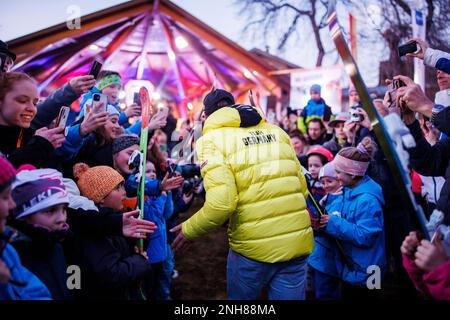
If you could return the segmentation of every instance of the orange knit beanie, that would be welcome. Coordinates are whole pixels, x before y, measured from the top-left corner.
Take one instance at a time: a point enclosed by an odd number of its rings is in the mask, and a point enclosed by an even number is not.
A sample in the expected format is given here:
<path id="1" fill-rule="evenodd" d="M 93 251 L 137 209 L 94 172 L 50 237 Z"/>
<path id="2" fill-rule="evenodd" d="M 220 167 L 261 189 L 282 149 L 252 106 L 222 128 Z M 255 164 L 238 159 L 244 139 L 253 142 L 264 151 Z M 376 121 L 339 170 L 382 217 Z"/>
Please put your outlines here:
<path id="1" fill-rule="evenodd" d="M 77 180 L 77 184 L 80 190 L 81 194 L 96 203 L 98 203 L 102 200 L 121 183 L 124 182 L 123 177 L 114 169 L 108 166 L 98 166 L 90 168 L 86 163 L 77 163 L 73 168 L 73 174 Z"/>

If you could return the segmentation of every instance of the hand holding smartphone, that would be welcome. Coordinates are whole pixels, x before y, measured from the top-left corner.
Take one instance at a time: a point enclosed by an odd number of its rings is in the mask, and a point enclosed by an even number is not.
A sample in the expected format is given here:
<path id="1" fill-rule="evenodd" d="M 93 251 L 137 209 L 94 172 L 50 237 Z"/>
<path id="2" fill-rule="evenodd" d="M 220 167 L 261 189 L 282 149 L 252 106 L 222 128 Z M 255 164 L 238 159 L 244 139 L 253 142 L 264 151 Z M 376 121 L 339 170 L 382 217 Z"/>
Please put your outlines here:
<path id="1" fill-rule="evenodd" d="M 67 122 L 70 110 L 70 108 L 66 106 L 62 106 L 64 107 L 61 107 L 58 117 L 57 116 L 55 127 L 65 127 Z"/>
<path id="2" fill-rule="evenodd" d="M 92 98 L 92 104 L 91 109 L 93 109 L 93 108 L 101 103 L 103 104 L 97 108 L 96 111 L 99 112 L 106 112 L 107 110 L 108 98 L 107 96 L 103 94 L 95 93 Z"/>
<path id="3" fill-rule="evenodd" d="M 139 92 L 134 92 L 133 103 L 141 107 L 141 101 Z"/>
<path id="4" fill-rule="evenodd" d="M 417 51 L 418 50 L 417 43 L 416 41 L 412 41 L 405 44 L 398 46 L 398 53 L 399 57 L 405 56 L 408 53 L 413 53 Z"/>
<path id="5" fill-rule="evenodd" d="M 98 76 L 100 71 L 101 71 L 102 65 L 103 64 L 96 60 L 95 60 L 90 70 L 89 75 L 91 75 L 95 78 L 93 79 L 97 79 Z"/>
<path id="6" fill-rule="evenodd" d="M 64 107 L 61 107 L 60 111 L 55 123 L 55 128 L 62 127 L 60 128 L 64 128 L 64 136 L 68 135 L 67 134 L 68 128 L 66 128 L 66 126 L 70 111 L 70 108 L 66 106 L 62 106 Z"/>

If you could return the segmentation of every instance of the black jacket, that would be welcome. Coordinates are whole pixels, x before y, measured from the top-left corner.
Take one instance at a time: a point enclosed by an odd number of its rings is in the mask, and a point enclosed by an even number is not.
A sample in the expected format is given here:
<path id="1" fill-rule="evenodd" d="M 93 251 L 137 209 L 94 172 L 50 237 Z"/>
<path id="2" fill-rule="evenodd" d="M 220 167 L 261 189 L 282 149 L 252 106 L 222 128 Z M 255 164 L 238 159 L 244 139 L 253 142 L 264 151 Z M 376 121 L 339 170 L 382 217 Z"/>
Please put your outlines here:
<path id="1" fill-rule="evenodd" d="M 72 295 L 67 286 L 67 266 L 62 244 L 63 240 L 71 235 L 70 231 L 51 232 L 43 228 L 35 227 L 23 221 L 17 220 L 11 220 L 8 224 L 18 231 L 18 235 L 13 238 L 12 245 L 17 251 L 24 266 L 39 278 L 49 290 L 54 300 L 72 300 Z"/>
<path id="2" fill-rule="evenodd" d="M 323 147 L 324 147 L 330 151 L 333 155 L 334 157 L 343 147 L 343 145 L 340 145 L 335 135 L 333 135 L 333 137 L 329 140 L 324 143 L 323 142 Z"/>
<path id="3" fill-rule="evenodd" d="M 47 167 L 54 149 L 52 144 L 47 140 L 39 136 L 34 136 L 34 130 L 30 128 L 25 129 L 15 126 L 8 126 L 0 125 L 0 152 L 8 158 L 8 159 L 16 169 L 21 165 L 26 164 L 31 164 L 36 167 L 39 168 Z M 18 142 L 22 131 L 22 137 L 20 145 L 21 147 L 17 149 Z"/>
<path id="4" fill-rule="evenodd" d="M 103 146 L 99 146 L 98 137 L 95 133 L 91 133 L 83 142 L 82 146 L 76 155 L 72 158 L 64 162 L 64 164 L 57 169 L 62 170 L 64 176 L 73 179 L 73 174 L 72 169 L 75 164 L 81 162 L 85 163 L 92 167 L 103 165 L 106 166 L 114 167 L 113 161 L 112 148 L 112 143 L 107 143 Z"/>
<path id="5" fill-rule="evenodd" d="M 151 276 L 151 266 L 142 255 L 136 254 L 134 248 L 137 242 L 133 239 L 129 239 L 122 236 L 106 236 L 76 236 L 74 250 L 77 262 L 81 269 L 82 277 L 81 284 L 82 288 L 77 294 L 77 298 L 85 300 L 115 300 L 142 299 L 141 288 L 141 281 Z M 101 214 L 113 214 L 112 210 L 106 209 L 102 209 Z"/>
<path id="6" fill-rule="evenodd" d="M 450 138 L 444 138 L 432 146 L 427 142 L 423 135 L 418 121 L 417 120 L 408 126 L 412 135 L 414 136 L 416 143 L 416 147 L 408 150 L 410 155 L 411 165 L 415 171 L 425 176 L 445 176 L 445 182 L 442 188 L 439 200 L 436 205 L 438 210 L 442 211 L 445 215 L 445 223 L 450 225 L 450 199 L 449 195 L 450 191 Z M 447 108 L 439 113 L 436 117 L 434 124 L 440 131 L 448 135 L 450 134 L 450 108 Z"/>

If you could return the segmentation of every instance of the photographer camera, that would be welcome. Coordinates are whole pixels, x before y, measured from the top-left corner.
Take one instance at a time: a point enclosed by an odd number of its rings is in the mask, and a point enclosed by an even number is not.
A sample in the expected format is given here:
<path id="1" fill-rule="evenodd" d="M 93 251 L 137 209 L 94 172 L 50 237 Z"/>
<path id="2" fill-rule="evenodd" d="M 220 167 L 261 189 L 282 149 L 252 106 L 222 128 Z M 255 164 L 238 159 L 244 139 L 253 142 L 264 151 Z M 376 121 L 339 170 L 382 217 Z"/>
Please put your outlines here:
<path id="1" fill-rule="evenodd" d="M 372 130 L 372 125 L 367 114 L 364 109 L 363 109 L 358 105 L 356 105 L 351 108 L 350 113 L 351 116 L 349 121 L 345 122 L 344 127 L 344 132 L 347 137 L 347 142 L 345 146 L 353 146 L 359 144 L 365 136 L 369 135 Z"/>

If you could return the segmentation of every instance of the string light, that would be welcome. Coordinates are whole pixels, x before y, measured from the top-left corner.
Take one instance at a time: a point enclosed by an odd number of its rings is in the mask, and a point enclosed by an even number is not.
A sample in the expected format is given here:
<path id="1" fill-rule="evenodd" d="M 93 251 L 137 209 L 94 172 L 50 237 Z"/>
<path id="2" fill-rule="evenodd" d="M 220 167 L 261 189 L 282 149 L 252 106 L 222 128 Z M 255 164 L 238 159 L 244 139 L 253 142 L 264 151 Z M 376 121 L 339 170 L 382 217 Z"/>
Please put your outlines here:
<path id="1" fill-rule="evenodd" d="M 193 110 L 193 105 L 190 101 L 187 105 L 188 110 Z"/>
<path id="2" fill-rule="evenodd" d="M 175 43 L 178 49 L 183 49 L 189 46 L 188 42 L 181 36 L 179 36 L 175 38 Z"/>
<path id="3" fill-rule="evenodd" d="M 248 79 L 252 78 L 252 75 L 250 71 L 246 70 L 244 72 L 244 77 L 246 77 Z"/>
<path id="4" fill-rule="evenodd" d="M 154 100 L 160 100 L 161 98 L 161 94 L 158 92 L 156 91 L 151 93 L 151 98 Z"/>
<path id="5" fill-rule="evenodd" d="M 176 56 L 174 52 L 171 50 L 168 51 L 168 56 L 169 60 L 174 61 L 176 60 Z"/>

